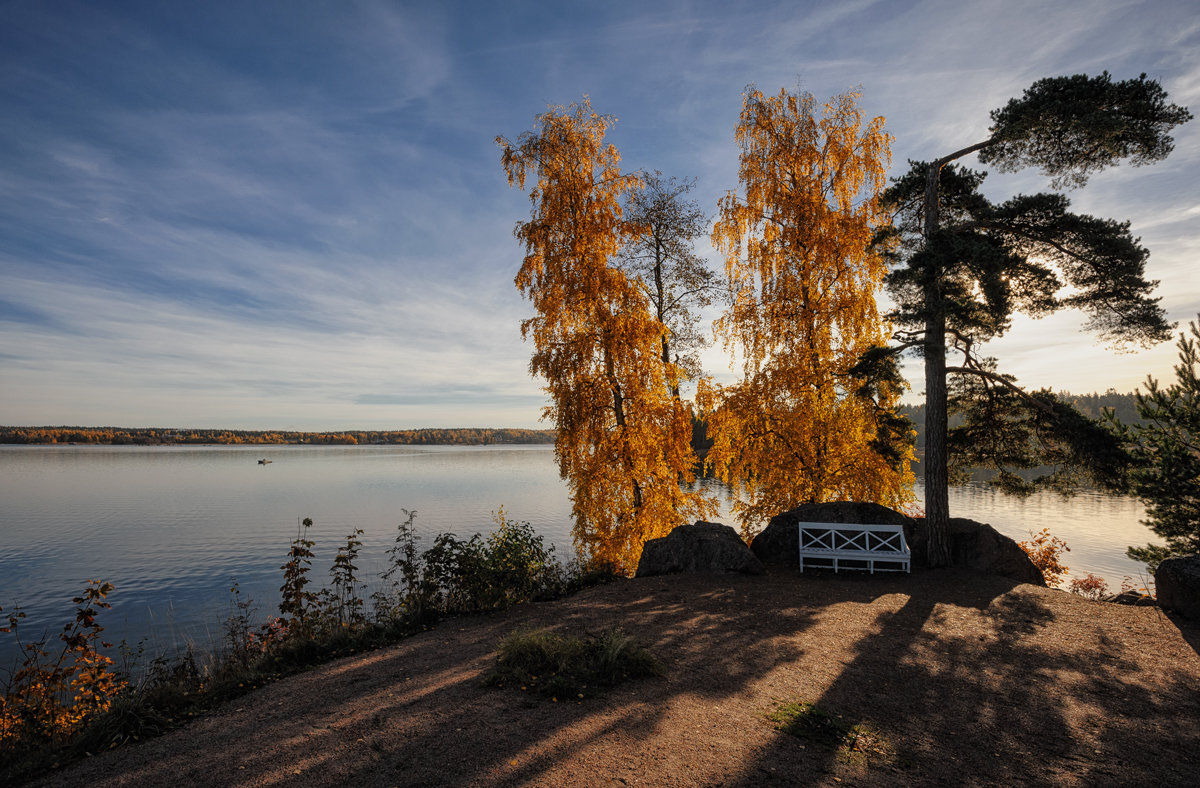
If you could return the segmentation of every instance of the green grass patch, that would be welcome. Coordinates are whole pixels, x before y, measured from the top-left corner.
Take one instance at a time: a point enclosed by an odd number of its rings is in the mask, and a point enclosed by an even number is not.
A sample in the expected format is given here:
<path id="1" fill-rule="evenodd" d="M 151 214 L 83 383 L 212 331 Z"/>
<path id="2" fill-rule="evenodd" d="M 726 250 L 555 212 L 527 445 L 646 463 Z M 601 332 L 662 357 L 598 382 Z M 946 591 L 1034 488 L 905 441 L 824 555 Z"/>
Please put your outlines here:
<path id="1" fill-rule="evenodd" d="M 893 754 L 891 746 L 879 732 L 863 724 L 852 724 L 839 715 L 808 702 L 797 702 L 783 705 L 766 716 L 777 729 L 811 744 L 837 752 L 839 759 L 851 765 L 866 766 L 874 758 L 890 758 Z"/>
<path id="2" fill-rule="evenodd" d="M 544 630 L 539 631 L 519 630 L 512 633 L 500 643 L 496 666 L 484 679 L 487 686 L 510 687 L 542 696 L 555 702 L 580 701 L 627 680 L 664 675 L 665 669 L 661 662 L 641 643 L 617 627 L 599 633 L 580 636 L 567 636 Z"/>

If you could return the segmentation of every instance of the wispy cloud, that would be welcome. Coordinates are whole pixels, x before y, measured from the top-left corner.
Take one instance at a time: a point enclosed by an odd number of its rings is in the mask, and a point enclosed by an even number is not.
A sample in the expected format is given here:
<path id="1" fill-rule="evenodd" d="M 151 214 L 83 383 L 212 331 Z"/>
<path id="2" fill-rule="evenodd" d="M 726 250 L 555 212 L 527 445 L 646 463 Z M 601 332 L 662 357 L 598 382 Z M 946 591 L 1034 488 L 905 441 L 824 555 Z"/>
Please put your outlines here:
<path id="1" fill-rule="evenodd" d="M 492 137 L 520 134 L 545 107 L 591 95 L 595 106 L 622 119 L 612 132 L 626 165 L 700 178 L 693 196 L 712 211 L 724 190 L 736 187 L 737 151 L 732 135 L 745 84 L 771 91 L 798 85 L 823 97 L 861 84 L 867 113 L 885 115 L 896 140 L 894 169 L 982 138 L 991 111 L 1040 76 L 1108 68 L 1121 78 L 1148 70 L 1178 101 L 1200 103 L 1200 28 L 1187 3 L 893 3 L 689 2 L 548 7 L 540 3 L 423 5 L 374 1 L 326 7 L 261 4 L 4 4 L 0 14 L 0 423 L 100 422 L 309 427 L 481 424 L 536 426 L 543 398 L 517 327 L 529 309 L 511 284 L 522 253 L 510 231 L 529 212 L 526 196 L 505 186 Z M 1150 275 L 1163 280 L 1164 303 L 1177 318 L 1200 309 L 1200 287 L 1193 276 L 1200 126 L 1180 131 L 1176 153 L 1166 165 L 1106 173 L 1074 197 L 1079 210 L 1130 220 L 1153 253 Z M 1061 388 L 1100 388 L 1170 368 L 1171 352 L 1101 360 L 1074 322 L 1018 326 L 997 352 L 1024 382 Z M 997 195 L 1045 188 L 1044 178 L 1028 173 L 989 179 Z M 715 374 L 727 377 L 724 355 L 708 353 Z"/>

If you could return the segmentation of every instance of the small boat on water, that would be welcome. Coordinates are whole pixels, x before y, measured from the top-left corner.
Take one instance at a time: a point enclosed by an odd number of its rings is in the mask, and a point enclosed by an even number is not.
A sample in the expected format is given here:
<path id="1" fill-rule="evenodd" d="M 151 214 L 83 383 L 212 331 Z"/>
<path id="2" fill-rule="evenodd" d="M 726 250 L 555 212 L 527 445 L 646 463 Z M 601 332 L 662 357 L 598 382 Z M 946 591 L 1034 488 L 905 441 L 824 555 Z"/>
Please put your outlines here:
<path id="1" fill-rule="evenodd" d="M 272 461 L 268 459 L 264 458 L 258 460 L 258 464 L 264 465 L 266 464 L 270 464 Z"/>

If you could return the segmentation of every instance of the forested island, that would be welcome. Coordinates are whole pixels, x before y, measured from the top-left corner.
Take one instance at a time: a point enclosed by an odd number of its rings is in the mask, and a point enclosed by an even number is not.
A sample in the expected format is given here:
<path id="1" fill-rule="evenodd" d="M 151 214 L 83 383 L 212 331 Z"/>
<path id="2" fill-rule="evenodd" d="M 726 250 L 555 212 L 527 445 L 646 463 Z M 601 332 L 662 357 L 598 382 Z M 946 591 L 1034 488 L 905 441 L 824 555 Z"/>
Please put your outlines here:
<path id="1" fill-rule="evenodd" d="M 555 434 L 552 430 L 493 428 L 430 428 L 384 431 L 340 431 L 322 432 L 152 428 L 92 427 L 58 426 L 28 427 L 0 426 L 0 444 L 65 444 L 144 445 L 236 444 L 385 445 L 479 445 L 502 444 L 546 444 L 554 442 Z"/>

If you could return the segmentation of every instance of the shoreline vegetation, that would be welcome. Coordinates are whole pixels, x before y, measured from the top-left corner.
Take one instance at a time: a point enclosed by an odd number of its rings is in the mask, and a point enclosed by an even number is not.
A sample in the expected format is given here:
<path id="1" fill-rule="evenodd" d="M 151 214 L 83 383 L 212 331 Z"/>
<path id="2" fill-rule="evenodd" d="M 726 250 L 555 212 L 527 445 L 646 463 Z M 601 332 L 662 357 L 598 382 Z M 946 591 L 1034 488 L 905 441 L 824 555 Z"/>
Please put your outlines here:
<path id="1" fill-rule="evenodd" d="M 0 426 L 0 444 L 26 444 L 43 445 L 66 444 L 123 445 L 333 445 L 484 445 L 507 444 L 547 444 L 555 441 L 555 431 L 511 428 L 427 428 L 400 430 L 353 430 L 318 432 L 271 430 L 255 430 L 50 426 L 32 427 Z"/>
<path id="2" fill-rule="evenodd" d="M 102 621 L 109 594 L 119 591 L 110 583 L 92 579 L 75 601 L 76 616 L 55 635 L 52 622 L 29 622 L 20 607 L 0 610 L 0 633 L 16 641 L 19 653 L 15 665 L 0 667 L 0 784 L 19 784 L 84 757 L 169 732 L 216 707 L 280 679 L 342 657 L 393 645 L 449 617 L 490 612 L 527 602 L 557 599 L 616 578 L 608 566 L 561 562 L 528 523 L 509 520 L 502 509 L 493 516 L 499 528 L 486 537 L 478 533 L 465 541 L 448 532 L 437 535 L 428 548 L 420 551 L 414 522 L 418 512 L 405 510 L 381 578 L 385 587 L 364 599 L 367 586 L 358 572 L 361 529 L 350 532 L 332 558 L 329 583 L 322 587 L 309 576 L 315 556 L 308 532 L 313 520 L 305 518 L 283 564 L 278 613 L 258 622 L 256 605 L 233 584 L 229 614 L 223 624 L 223 639 L 206 652 L 189 646 L 170 653 L 147 654 L 145 640 L 132 645 L 122 640 L 112 659 L 113 644 L 104 641 Z M 649 671 L 647 656 L 615 631 L 609 639 L 580 645 L 573 651 L 588 664 L 579 680 L 582 684 L 611 682 L 629 659 Z M 591 652 L 615 644 L 621 647 L 599 662 Z"/>

